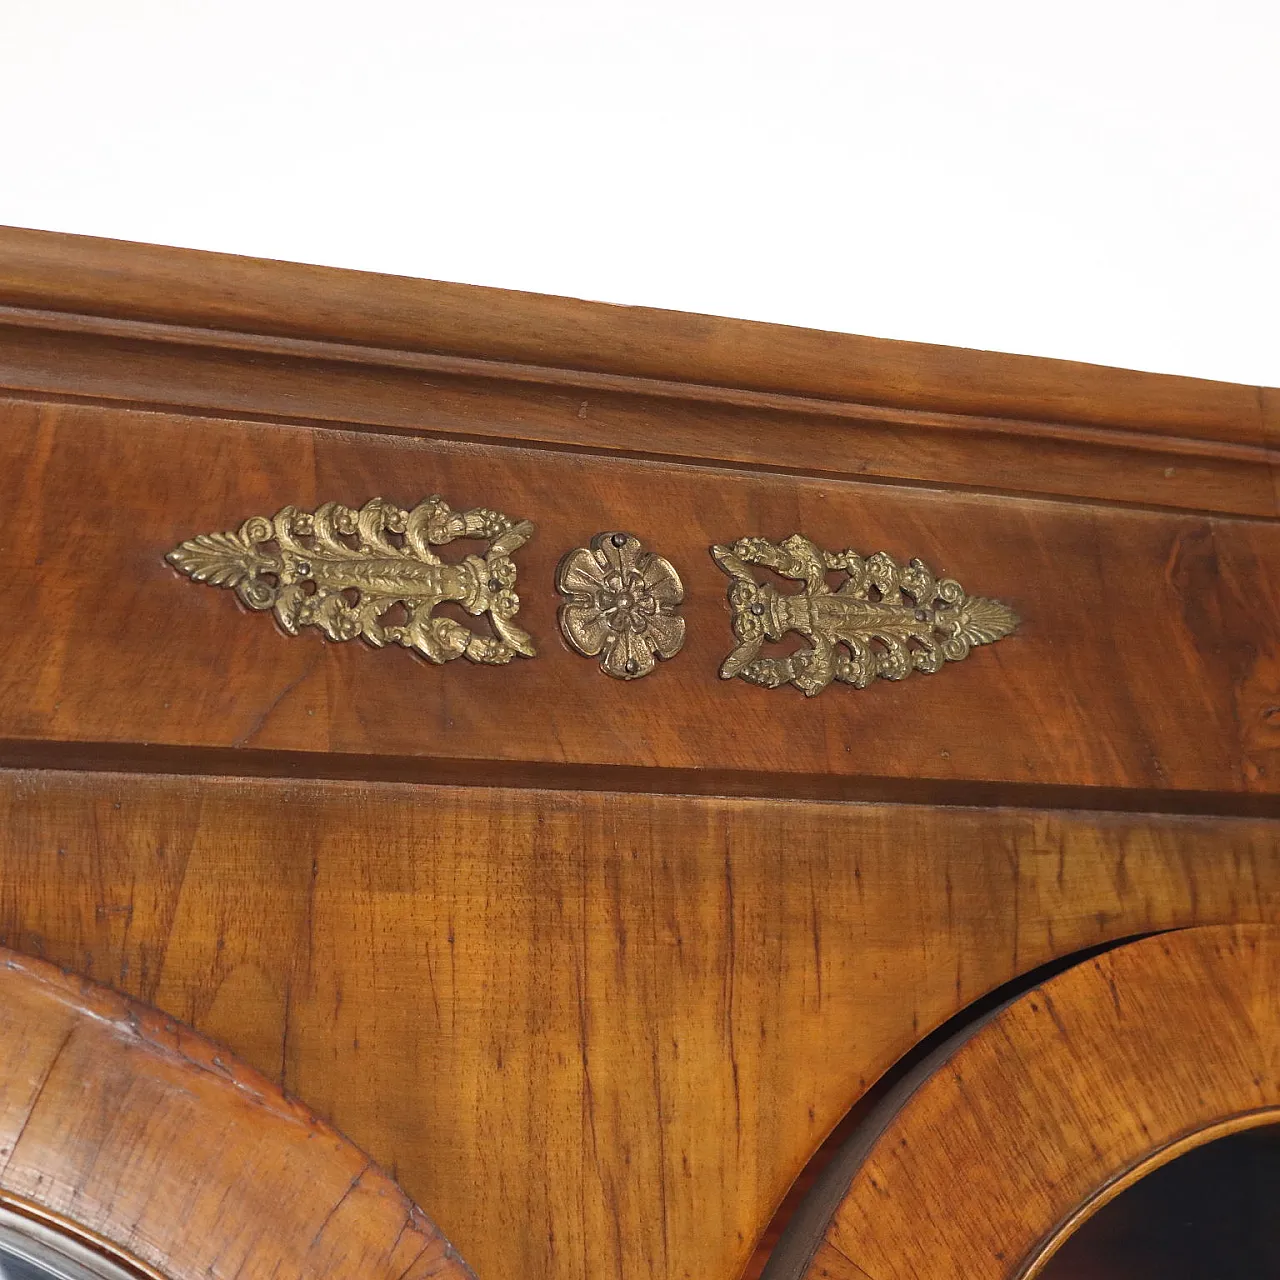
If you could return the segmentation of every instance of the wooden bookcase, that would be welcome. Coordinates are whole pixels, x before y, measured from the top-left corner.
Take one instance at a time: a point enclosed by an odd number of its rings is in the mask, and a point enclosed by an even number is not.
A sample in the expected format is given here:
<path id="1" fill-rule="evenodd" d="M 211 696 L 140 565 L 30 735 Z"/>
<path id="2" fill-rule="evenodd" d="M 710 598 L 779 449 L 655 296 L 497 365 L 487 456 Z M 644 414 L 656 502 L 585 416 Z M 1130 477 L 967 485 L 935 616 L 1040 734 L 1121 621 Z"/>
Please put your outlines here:
<path id="1" fill-rule="evenodd" d="M 0 671 L 0 944 L 66 969 L 195 1032 L 367 1154 L 436 1224 L 481 1280 L 732 1280 L 751 1273 L 813 1175 L 774 1276 L 1030 1276 L 1069 1226 L 1144 1169 L 1211 1135 L 1278 1117 L 1280 1076 L 1280 391 L 19 230 L 0 231 L 0 495 L 5 601 Z M 202 535 L 238 533 L 249 518 L 385 501 L 369 528 L 406 561 L 405 515 L 431 496 L 533 528 L 474 572 L 423 645 L 495 637 L 486 601 L 537 650 L 433 662 L 397 643 L 416 615 L 396 604 L 361 638 L 329 639 L 319 609 L 339 631 L 374 588 L 280 550 L 281 528 L 318 547 L 310 523 L 267 526 L 219 555 L 259 558 L 261 605 L 298 586 L 277 614 L 185 574 L 166 556 Z M 788 620 L 813 622 L 876 551 L 902 569 L 915 559 L 1017 615 L 1016 630 L 935 671 L 853 685 L 857 653 L 837 642 L 785 667 L 802 681 L 829 657 L 837 677 L 811 694 L 721 674 L 754 614 L 712 552 L 747 537 L 772 547 L 747 568 Z M 557 573 L 568 555 L 614 533 L 631 535 L 679 576 L 681 645 L 640 679 L 613 679 L 564 639 Z M 131 1234 L 109 1179 L 90 1194 L 68 1173 L 17 1185 L 0 1155 L 0 1189 L 171 1277 L 250 1274 Z M 109 1143 L 129 1114 L 127 1089 L 75 1140 L 126 1179 L 152 1167 L 149 1142 Z M 873 606 L 915 607 L 945 631 L 945 599 L 900 597 L 895 581 L 839 597 L 846 629 Z M 772 572 L 790 535 L 846 560 L 807 583 Z M 279 1261 L 283 1274 L 408 1275 L 392 1261 Z M 361 556 L 367 534 L 338 512 L 328 557 Z M 477 540 L 431 544 L 449 566 L 503 538 L 491 522 Z M 201 1204 L 213 1171 L 164 1172 Z M 810 653 L 793 630 L 759 654 Z M 286 1210 L 258 1195 L 259 1233 Z M 28 1067 L 0 1062 L 0 1099 Z M 935 642 L 904 639 L 909 664 Z M 854 1143 L 828 1164 L 833 1131 Z M 872 639 L 872 667 L 894 648 Z"/>

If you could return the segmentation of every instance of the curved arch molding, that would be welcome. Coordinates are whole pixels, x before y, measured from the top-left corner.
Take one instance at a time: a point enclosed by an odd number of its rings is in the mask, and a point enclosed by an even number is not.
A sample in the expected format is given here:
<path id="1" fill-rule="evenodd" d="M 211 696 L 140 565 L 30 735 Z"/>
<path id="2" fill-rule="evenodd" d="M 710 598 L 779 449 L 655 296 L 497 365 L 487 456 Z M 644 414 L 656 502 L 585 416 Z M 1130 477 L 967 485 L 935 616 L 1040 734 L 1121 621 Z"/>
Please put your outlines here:
<path id="1" fill-rule="evenodd" d="M 318 1280 L 475 1280 L 440 1232 L 366 1155 L 256 1073 L 180 1023 L 42 962 L 0 948 L 0 1202 L 70 1232 L 145 1274 L 169 1280 L 217 1280 L 221 1277 L 302 1276 Z"/>
<path id="2" fill-rule="evenodd" d="M 1251 1125 L 1280 1122 L 1280 927 L 1214 926 L 1161 934 L 1107 952 L 1062 973 L 1016 999 L 938 1054 L 917 1086 L 849 1140 L 854 1159 L 833 1162 L 844 1188 L 818 1185 L 811 1194 L 834 1205 L 834 1212 L 796 1216 L 809 1238 L 785 1237 L 765 1274 L 772 1280 L 919 1280 L 1030 1280 L 1071 1230 L 1136 1177 L 1202 1142 Z"/>

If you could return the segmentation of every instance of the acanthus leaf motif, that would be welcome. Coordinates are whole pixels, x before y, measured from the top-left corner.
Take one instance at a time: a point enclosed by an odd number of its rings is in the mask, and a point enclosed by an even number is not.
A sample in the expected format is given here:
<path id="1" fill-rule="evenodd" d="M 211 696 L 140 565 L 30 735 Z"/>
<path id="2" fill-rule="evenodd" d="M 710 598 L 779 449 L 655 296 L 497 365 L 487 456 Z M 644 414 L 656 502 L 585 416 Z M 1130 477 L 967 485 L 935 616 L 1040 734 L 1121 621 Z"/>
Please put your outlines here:
<path id="1" fill-rule="evenodd" d="M 710 548 L 714 560 L 731 579 L 729 601 L 736 644 L 721 666 L 722 679 L 739 678 L 771 689 L 791 683 L 811 697 L 836 681 L 864 688 L 877 678 L 900 680 L 914 673 L 935 674 L 948 662 L 965 659 L 973 646 L 992 643 L 1012 633 L 1020 622 L 1013 609 L 999 601 L 969 595 L 952 579 L 938 579 L 919 558 L 902 566 L 883 550 L 865 558 L 853 550 L 828 552 L 795 533 L 777 544 L 756 536 Z M 805 637 L 809 646 L 784 656 L 762 654 L 765 644 L 782 641 L 789 633 Z M 755 577 L 754 565 L 803 585 L 791 594 Z M 827 575 L 834 571 L 847 575 L 837 588 L 829 584 Z"/>
<path id="2" fill-rule="evenodd" d="M 194 580 L 231 589 L 253 610 L 271 610 L 289 635 L 313 625 L 335 642 L 361 638 L 376 647 L 395 642 L 438 664 L 461 657 L 480 664 L 503 665 L 518 655 L 531 658 L 536 653 L 532 638 L 512 621 L 519 608 L 513 553 L 532 536 L 533 526 L 484 507 L 457 513 L 437 494 L 407 510 L 375 497 L 358 510 L 332 501 L 309 513 L 287 505 L 272 518 L 253 516 L 238 531 L 201 534 L 178 545 L 165 559 Z M 455 602 L 473 616 L 487 617 L 494 635 L 484 635 L 433 611 L 444 602 Z M 459 539 L 488 541 L 487 551 L 446 563 L 431 549 Z"/>

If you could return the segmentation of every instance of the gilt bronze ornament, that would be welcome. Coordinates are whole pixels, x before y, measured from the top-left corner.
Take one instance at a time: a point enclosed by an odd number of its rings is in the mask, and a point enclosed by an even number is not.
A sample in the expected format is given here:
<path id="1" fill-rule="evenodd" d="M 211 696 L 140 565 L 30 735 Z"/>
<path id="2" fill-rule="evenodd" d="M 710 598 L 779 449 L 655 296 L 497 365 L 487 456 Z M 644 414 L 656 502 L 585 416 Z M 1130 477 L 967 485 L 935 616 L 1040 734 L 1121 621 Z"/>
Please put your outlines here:
<path id="1" fill-rule="evenodd" d="M 644 548 L 638 539 L 622 531 L 596 534 L 589 548 L 577 548 L 562 559 L 557 574 L 557 588 L 566 599 L 559 612 L 560 629 L 568 642 L 578 653 L 591 657 L 601 655 L 600 667 L 606 674 L 622 680 L 637 679 L 653 671 L 657 658 L 671 658 L 682 648 L 686 623 L 675 611 L 683 599 L 683 585 L 671 562 Z"/>
<path id="2" fill-rule="evenodd" d="M 358 510 L 330 501 L 311 513 L 287 505 L 272 518 L 252 516 L 235 532 L 201 534 L 179 545 L 165 558 L 193 580 L 232 589 L 251 610 L 273 610 L 282 628 L 292 636 L 308 625 L 318 628 L 332 641 L 360 638 L 377 648 L 391 642 L 413 650 L 435 664 L 463 657 L 477 663 L 506 664 L 515 656 L 533 657 L 533 639 L 511 621 L 519 609 L 513 553 L 532 537 L 533 525 L 484 508 L 458 513 L 436 494 L 408 511 L 376 497 Z M 433 610 L 443 602 L 456 602 L 471 615 L 488 618 L 493 635 L 483 635 Z M 487 540 L 487 551 L 446 563 L 431 549 L 461 539 Z"/>
<path id="3" fill-rule="evenodd" d="M 935 673 L 947 662 L 965 659 L 975 645 L 989 644 L 1012 633 L 1020 621 L 1011 608 L 996 600 L 968 596 L 958 581 L 938 578 L 917 558 L 904 567 L 882 551 L 865 559 L 854 551 L 826 552 L 796 533 L 777 544 L 758 537 L 744 537 L 730 546 L 712 546 L 712 557 L 733 580 L 728 593 L 737 645 L 719 670 L 724 679 L 736 677 L 770 688 L 792 683 L 810 697 L 824 690 L 833 680 L 864 688 L 878 677 L 898 681 L 914 672 Z M 761 656 L 764 643 L 782 641 L 790 632 L 805 637 L 809 646 L 784 656 Z M 784 578 L 803 583 L 802 591 L 786 594 L 767 582 L 758 582 L 750 566 L 764 566 Z M 834 590 L 826 580 L 830 571 L 843 571 L 847 578 Z"/>

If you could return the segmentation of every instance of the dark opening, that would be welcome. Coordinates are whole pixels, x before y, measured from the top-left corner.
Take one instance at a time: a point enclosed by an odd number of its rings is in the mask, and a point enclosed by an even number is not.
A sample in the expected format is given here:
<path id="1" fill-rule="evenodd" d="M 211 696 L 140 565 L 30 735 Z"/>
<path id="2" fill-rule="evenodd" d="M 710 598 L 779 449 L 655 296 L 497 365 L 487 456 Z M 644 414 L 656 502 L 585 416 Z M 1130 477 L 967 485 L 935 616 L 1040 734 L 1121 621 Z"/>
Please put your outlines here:
<path id="1" fill-rule="evenodd" d="M 1219 1138 L 1164 1165 L 1125 1190 L 1073 1233 L 1043 1271 L 1042 1280 L 1260 1280 L 1280 1276 L 1280 1125 L 1270 1125 Z"/>

